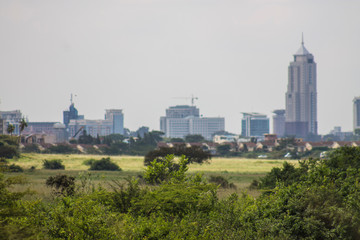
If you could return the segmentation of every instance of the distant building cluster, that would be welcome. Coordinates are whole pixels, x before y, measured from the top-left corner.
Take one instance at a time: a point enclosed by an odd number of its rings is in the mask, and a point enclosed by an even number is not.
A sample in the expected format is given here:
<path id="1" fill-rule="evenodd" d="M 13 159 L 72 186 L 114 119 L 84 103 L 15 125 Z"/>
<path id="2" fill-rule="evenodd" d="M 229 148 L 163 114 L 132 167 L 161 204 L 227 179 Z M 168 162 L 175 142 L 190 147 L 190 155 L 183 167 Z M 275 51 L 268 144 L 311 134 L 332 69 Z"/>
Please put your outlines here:
<path id="1" fill-rule="evenodd" d="M 192 135 L 197 134 L 202 135 L 206 139 L 211 140 L 213 136 L 216 132 L 223 131 L 225 130 L 225 119 L 221 117 L 200 117 L 199 109 L 194 106 L 182 105 L 170 107 L 166 111 L 166 116 L 160 117 L 160 130 L 165 133 L 165 137 L 170 138 L 183 138 L 188 135 Z"/>
<path id="2" fill-rule="evenodd" d="M 118 109 L 110 109 L 106 111 L 104 120 L 99 120 L 77 119 L 71 119 L 68 125 L 68 130 L 70 137 L 74 138 L 78 136 L 81 131 L 87 131 L 85 132 L 93 137 L 110 135 L 111 134 L 124 134 L 124 116 L 122 110 Z"/>
<path id="3" fill-rule="evenodd" d="M 273 125 L 273 134 L 280 138 L 285 137 L 294 137 L 314 141 L 318 135 L 317 106 L 317 66 L 313 55 L 305 48 L 303 38 L 300 47 L 288 67 L 288 77 L 287 90 L 285 94 L 285 109 L 278 109 L 273 111 L 272 121 Z M 198 134 L 209 140 L 213 140 L 219 143 L 227 141 L 233 141 L 237 142 L 252 138 L 263 140 L 265 135 L 270 133 L 270 121 L 266 115 L 252 112 L 243 114 L 241 121 L 241 136 L 228 134 L 215 134 L 221 132 L 225 132 L 225 119 L 221 117 L 202 117 L 198 108 L 193 105 L 195 97 L 193 95 L 191 106 L 187 105 L 172 106 L 166 109 L 166 114 L 160 118 L 160 129 L 167 138 L 183 138 L 188 135 Z M 63 111 L 63 123 L 55 122 L 29 122 L 24 132 L 24 142 L 39 142 L 55 143 L 67 141 L 72 138 L 78 138 L 80 133 L 85 131 L 93 137 L 104 136 L 111 134 L 118 134 L 142 137 L 150 130 L 146 127 L 141 127 L 136 133 L 124 128 L 124 115 L 122 109 L 106 109 L 105 118 L 100 120 L 93 120 L 85 119 L 84 115 L 79 115 L 71 97 L 69 110 Z M 7 134 L 7 127 L 11 124 L 15 127 L 12 134 L 19 135 L 19 126 L 22 116 L 20 110 L 0 111 L 0 134 Z M 360 97 L 355 97 L 353 101 L 353 131 L 360 136 Z M 342 132 L 340 127 L 336 127 L 328 134 L 330 138 L 336 138 L 341 140 L 351 138 L 353 132 Z"/>

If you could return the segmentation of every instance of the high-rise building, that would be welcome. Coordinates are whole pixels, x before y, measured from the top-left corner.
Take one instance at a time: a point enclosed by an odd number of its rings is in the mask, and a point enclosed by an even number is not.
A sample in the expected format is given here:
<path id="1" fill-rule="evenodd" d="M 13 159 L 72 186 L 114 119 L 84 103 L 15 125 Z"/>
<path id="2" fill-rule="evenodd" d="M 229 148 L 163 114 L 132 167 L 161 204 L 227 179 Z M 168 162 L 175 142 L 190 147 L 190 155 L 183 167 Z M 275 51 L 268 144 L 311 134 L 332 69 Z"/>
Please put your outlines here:
<path id="1" fill-rule="evenodd" d="M 286 111 L 285 134 L 304 138 L 310 134 L 317 135 L 318 124 L 317 121 L 317 93 L 316 64 L 313 56 L 304 46 L 304 41 L 302 40 L 301 46 L 298 51 L 294 55 L 294 60 L 288 68 L 288 83 L 286 95 Z"/>
<path id="2" fill-rule="evenodd" d="M 70 100 L 71 104 L 68 111 L 63 111 L 63 123 L 64 123 L 67 128 L 70 121 L 71 120 L 73 120 L 84 119 L 84 115 L 78 115 L 78 110 L 75 108 L 73 100 L 73 96 L 71 93 L 71 98 Z"/>
<path id="3" fill-rule="evenodd" d="M 268 134 L 269 132 L 269 119 L 266 115 L 257 113 L 243 113 L 242 126 L 242 136 L 247 137 L 252 137 L 263 138 L 264 134 Z"/>
<path id="4" fill-rule="evenodd" d="M 198 134 L 202 135 L 206 139 L 211 140 L 214 133 L 225 130 L 225 122 L 224 118 L 218 117 L 211 117 L 213 118 L 205 117 L 200 117 L 199 109 L 194 106 L 180 105 L 182 106 L 178 106 L 170 107 L 166 110 L 166 116 L 160 118 L 160 130 L 165 133 L 165 137 L 174 138 L 183 138 L 188 135 Z"/>
<path id="5" fill-rule="evenodd" d="M 356 129 L 360 129 L 360 97 L 355 97 L 353 101 L 353 117 L 354 132 Z"/>
<path id="6" fill-rule="evenodd" d="M 112 134 L 124 134 L 124 117 L 123 113 L 121 109 L 108 109 L 107 111 L 106 109 L 105 120 L 111 120 L 113 124 Z"/>
<path id="7" fill-rule="evenodd" d="M 273 133 L 277 135 L 278 137 L 282 137 L 285 136 L 285 110 L 283 109 L 277 109 L 279 110 L 275 110 L 272 112 L 276 115 L 273 115 Z"/>

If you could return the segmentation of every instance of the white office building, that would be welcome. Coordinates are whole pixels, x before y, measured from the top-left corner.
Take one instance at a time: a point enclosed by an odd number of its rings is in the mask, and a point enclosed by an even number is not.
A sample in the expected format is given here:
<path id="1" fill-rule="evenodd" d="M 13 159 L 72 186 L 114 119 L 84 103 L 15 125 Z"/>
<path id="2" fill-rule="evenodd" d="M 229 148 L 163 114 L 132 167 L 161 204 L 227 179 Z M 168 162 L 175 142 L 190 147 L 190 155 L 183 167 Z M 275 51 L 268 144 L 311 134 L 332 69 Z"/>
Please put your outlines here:
<path id="1" fill-rule="evenodd" d="M 102 136 L 106 136 L 112 134 L 124 134 L 124 118 L 122 110 L 116 109 L 111 109 L 106 111 L 105 116 L 105 120 L 100 120 L 78 119 L 71 119 L 68 125 L 69 133 L 69 138 L 75 137 L 79 137 L 81 131 L 85 130 L 87 134 L 91 135 L 93 137 Z"/>
<path id="2" fill-rule="evenodd" d="M 214 133 L 225 130 L 225 122 L 224 118 L 218 117 L 199 117 L 199 109 L 194 106 L 181 105 L 172 107 L 166 110 L 166 116 L 160 118 L 160 130 L 165 133 L 165 137 L 172 138 L 183 138 L 188 135 L 192 135 L 197 134 L 202 135 L 206 140 L 211 140 L 214 134 Z"/>

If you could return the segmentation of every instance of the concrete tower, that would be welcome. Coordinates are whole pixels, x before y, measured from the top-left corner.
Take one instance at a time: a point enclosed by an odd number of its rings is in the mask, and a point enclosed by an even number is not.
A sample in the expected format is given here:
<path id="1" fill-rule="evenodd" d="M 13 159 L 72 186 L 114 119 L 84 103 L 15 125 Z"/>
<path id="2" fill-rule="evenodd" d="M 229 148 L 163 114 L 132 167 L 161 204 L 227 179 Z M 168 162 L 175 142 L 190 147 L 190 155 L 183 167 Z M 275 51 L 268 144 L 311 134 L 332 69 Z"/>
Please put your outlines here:
<path id="1" fill-rule="evenodd" d="M 353 101 L 353 115 L 354 121 L 353 119 L 353 124 L 354 132 L 356 129 L 360 129 L 360 97 L 355 97 Z"/>
<path id="2" fill-rule="evenodd" d="M 288 68 L 288 83 L 286 95 L 286 111 L 285 134 L 289 136 L 293 136 L 305 138 L 310 134 L 317 135 L 317 97 L 316 64 L 313 56 L 304 46 L 304 42 L 302 37 L 301 47 L 294 55 L 294 60 Z"/>

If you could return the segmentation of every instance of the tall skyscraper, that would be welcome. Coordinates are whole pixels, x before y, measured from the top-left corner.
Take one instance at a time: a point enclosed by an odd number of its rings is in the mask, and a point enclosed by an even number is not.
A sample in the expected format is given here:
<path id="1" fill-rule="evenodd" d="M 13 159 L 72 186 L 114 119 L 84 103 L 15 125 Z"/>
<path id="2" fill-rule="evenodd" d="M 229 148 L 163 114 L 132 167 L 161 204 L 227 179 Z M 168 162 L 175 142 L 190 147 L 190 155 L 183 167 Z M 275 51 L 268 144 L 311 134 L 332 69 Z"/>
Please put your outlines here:
<path id="1" fill-rule="evenodd" d="M 353 110 L 354 124 L 353 122 L 354 126 L 354 132 L 356 129 L 360 129 L 360 97 L 355 97 L 353 101 Z"/>
<path id="2" fill-rule="evenodd" d="M 289 136 L 293 136 L 305 138 L 310 134 L 317 135 L 317 101 L 316 64 L 313 56 L 304 46 L 303 38 L 300 49 L 294 54 L 294 61 L 290 63 L 288 70 L 288 83 L 286 95 L 286 111 L 285 134 Z"/>

